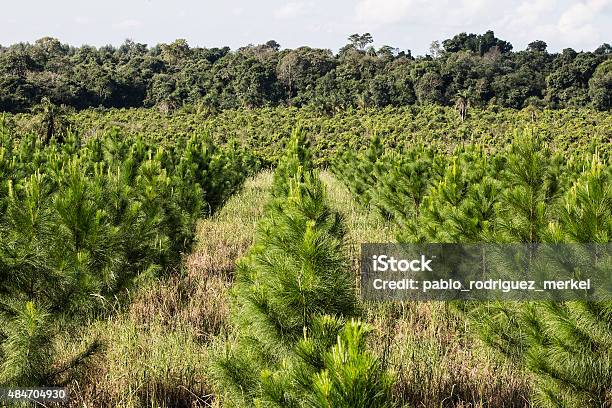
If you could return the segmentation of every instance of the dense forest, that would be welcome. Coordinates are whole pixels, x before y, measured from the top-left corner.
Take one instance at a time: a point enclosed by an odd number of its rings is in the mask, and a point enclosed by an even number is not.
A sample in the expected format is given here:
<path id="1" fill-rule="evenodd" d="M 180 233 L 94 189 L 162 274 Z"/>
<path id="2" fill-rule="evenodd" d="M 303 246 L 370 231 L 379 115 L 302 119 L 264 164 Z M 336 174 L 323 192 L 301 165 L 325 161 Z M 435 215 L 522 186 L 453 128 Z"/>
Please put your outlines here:
<path id="1" fill-rule="evenodd" d="M 54 104 L 81 109 L 92 107 L 120 108 L 156 106 L 166 112 L 186 104 L 199 104 L 214 110 L 276 106 L 314 106 L 328 113 L 349 107 L 376 107 L 430 104 L 452 105 L 461 100 L 475 106 L 495 105 L 519 109 L 531 105 L 554 108 L 592 106 L 600 110 L 608 110 L 612 105 L 612 48 L 607 42 L 593 51 L 581 52 L 568 48 L 559 53 L 549 53 L 545 41 L 533 41 L 524 50 L 516 51 L 510 43 L 496 37 L 492 30 L 482 34 L 461 33 L 441 42 L 434 41 L 428 55 L 415 57 L 409 50 L 402 51 L 391 46 L 373 47 L 373 38 L 369 33 L 352 35 L 336 55 L 330 50 L 305 47 L 284 50 L 273 40 L 261 45 L 249 45 L 233 51 L 228 47 L 218 48 L 190 47 L 184 39 L 151 47 L 128 40 L 119 47 L 70 46 L 48 37 L 37 40 L 34 44 L 22 43 L 0 48 L 0 111 L 27 112 L 46 98 Z"/>

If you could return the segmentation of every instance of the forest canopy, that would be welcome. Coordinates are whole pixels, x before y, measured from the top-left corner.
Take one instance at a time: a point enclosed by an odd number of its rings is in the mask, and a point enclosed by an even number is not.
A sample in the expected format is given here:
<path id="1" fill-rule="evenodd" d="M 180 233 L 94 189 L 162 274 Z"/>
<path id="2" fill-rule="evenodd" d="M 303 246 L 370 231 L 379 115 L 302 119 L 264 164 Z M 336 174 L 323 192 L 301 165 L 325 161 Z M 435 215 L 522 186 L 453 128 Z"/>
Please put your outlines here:
<path id="1" fill-rule="evenodd" d="M 329 112 L 351 107 L 377 107 L 422 104 L 453 105 L 458 95 L 463 95 L 475 106 L 495 105 L 519 109 L 529 105 L 553 108 L 592 106 L 602 111 L 612 107 L 612 47 L 605 43 L 593 51 L 577 51 L 567 48 L 558 53 L 549 53 L 545 41 L 532 41 L 525 50 L 516 51 L 509 42 L 495 37 L 493 30 L 482 34 L 461 33 L 441 42 L 433 41 L 429 55 L 414 57 L 410 51 L 387 46 L 375 48 L 370 33 L 348 36 L 348 43 L 335 54 L 330 50 L 305 47 L 284 49 L 274 40 L 258 45 L 249 45 L 232 51 L 229 47 L 217 48 L 192 47 L 183 39 L 150 47 L 127 39 L 120 47 L 70 46 L 47 36 L 34 42 L 0 46 L 0 111 L 17 112 L 29 111 L 45 98 L 55 104 L 81 109 L 91 107 L 120 108 L 156 106 L 166 111 L 188 104 L 201 104 L 214 109 L 254 108 L 268 106 L 301 106 L 312 105 Z"/>

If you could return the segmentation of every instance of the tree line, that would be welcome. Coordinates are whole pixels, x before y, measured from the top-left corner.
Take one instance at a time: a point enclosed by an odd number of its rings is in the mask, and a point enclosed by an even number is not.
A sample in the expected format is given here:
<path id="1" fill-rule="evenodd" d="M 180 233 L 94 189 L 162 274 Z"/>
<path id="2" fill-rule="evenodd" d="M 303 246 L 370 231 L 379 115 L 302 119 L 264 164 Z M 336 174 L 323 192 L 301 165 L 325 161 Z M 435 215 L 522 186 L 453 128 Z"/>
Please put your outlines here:
<path id="1" fill-rule="evenodd" d="M 374 47 L 370 33 L 350 35 L 346 45 L 335 54 L 330 50 L 305 47 L 283 50 L 275 40 L 258 45 L 249 45 L 232 51 L 229 47 L 217 48 L 192 47 L 183 39 L 153 47 L 127 40 L 119 47 L 70 46 L 50 37 L 41 38 L 33 43 L 20 43 L 0 48 L 0 111 L 19 112 L 29 111 L 45 98 L 56 104 L 81 109 L 91 107 L 122 108 L 155 106 L 165 111 L 187 104 L 198 104 L 214 110 L 286 105 L 298 107 L 312 105 L 331 113 L 349 107 L 363 108 L 423 104 L 453 105 L 458 101 L 476 106 L 494 105 L 519 109 L 529 105 L 554 108 L 591 106 L 606 111 L 612 106 L 612 46 L 604 44 L 593 51 L 577 51 L 567 48 L 558 53 L 549 53 L 545 41 L 532 41 L 525 50 L 515 51 L 510 43 L 496 37 L 492 30 L 482 34 L 461 33 L 441 42 L 434 41 L 425 56 L 413 56 L 410 50 L 401 51 L 391 46 Z"/>

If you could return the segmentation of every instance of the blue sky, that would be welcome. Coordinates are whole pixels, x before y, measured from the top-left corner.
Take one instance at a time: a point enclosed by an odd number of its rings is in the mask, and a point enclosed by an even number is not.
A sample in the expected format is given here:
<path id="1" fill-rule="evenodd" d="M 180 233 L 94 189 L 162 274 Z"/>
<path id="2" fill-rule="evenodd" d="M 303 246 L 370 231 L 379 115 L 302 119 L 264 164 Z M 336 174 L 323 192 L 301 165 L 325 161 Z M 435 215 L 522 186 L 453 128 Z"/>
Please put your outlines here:
<path id="1" fill-rule="evenodd" d="M 511 42 L 516 49 L 524 49 L 528 42 L 538 39 L 546 41 L 550 50 L 557 51 L 567 47 L 590 50 L 605 42 L 612 43 L 612 0 L 569 1 L 565 0 L 421 0 L 297 0 L 293 1 L 251 0 L 198 1 L 194 0 L 125 0 L 85 1 L 65 0 L 45 1 L 17 0 L 3 3 L 0 18 L 0 44 L 5 45 L 22 41 L 32 41 L 44 36 L 52 36 L 73 45 L 89 44 L 98 46 L 108 44 L 120 45 L 126 38 L 151 45 L 185 37 L 190 45 L 213 47 L 228 45 L 233 49 L 251 43 L 258 44 L 273 38 L 287 48 L 306 45 L 336 50 L 346 43 L 346 36 L 356 32 L 371 32 L 377 45 L 390 45 L 404 50 L 411 49 L 415 55 L 426 53 L 432 40 L 442 40 L 462 31 L 480 33 L 492 28 L 498 37 Z"/>

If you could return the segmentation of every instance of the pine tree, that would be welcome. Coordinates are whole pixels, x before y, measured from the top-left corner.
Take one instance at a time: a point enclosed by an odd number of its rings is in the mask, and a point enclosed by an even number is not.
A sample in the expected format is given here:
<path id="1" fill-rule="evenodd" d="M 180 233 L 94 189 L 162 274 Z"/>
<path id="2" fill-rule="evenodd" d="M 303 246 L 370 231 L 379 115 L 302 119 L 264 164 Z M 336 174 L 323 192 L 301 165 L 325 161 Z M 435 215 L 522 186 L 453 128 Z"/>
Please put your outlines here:
<path id="1" fill-rule="evenodd" d="M 372 188 L 377 185 L 377 174 L 382 174 L 390 167 L 385 166 L 384 161 L 381 160 L 384 150 L 380 137 L 377 134 L 373 134 L 367 149 L 362 154 L 357 154 L 350 150 L 343 151 L 343 154 L 335 159 L 332 167 L 333 171 L 352 193 L 359 203 L 365 206 L 369 206 L 373 196 L 373 192 Z"/>
<path id="2" fill-rule="evenodd" d="M 533 331 L 526 341 L 525 363 L 529 370 L 536 374 L 536 402 L 543 406 L 556 407 L 598 407 L 612 404 L 612 302 L 594 302 L 572 301 L 573 302 L 537 304 L 533 319 Z M 592 166 L 581 175 L 565 195 L 561 207 L 558 228 L 565 242 L 594 243 L 608 244 L 612 235 L 612 193 L 610 174 L 595 157 Z M 548 227 L 553 235 L 557 227 L 553 224 Z"/>
<path id="3" fill-rule="evenodd" d="M 555 200 L 559 198 L 561 187 L 559 157 L 553 156 L 548 147 L 541 141 L 539 137 L 531 132 L 526 132 L 516 136 L 508 154 L 506 167 L 502 175 L 505 187 L 498 210 L 497 241 L 528 243 L 541 242 L 543 232 L 554 215 Z"/>
<path id="4" fill-rule="evenodd" d="M 414 217 L 408 219 L 401 223 L 401 229 L 397 239 L 401 242 L 440 242 L 444 243 L 467 242 L 480 242 L 490 229 L 490 225 L 495 216 L 495 205 L 498 198 L 499 184 L 493 177 L 496 171 L 495 166 L 484 154 L 481 149 L 459 151 L 455 157 L 447 166 L 439 179 L 434 175 Z"/>
<path id="5" fill-rule="evenodd" d="M 377 184 L 373 186 L 373 201 L 378 208 L 380 213 L 386 218 L 391 219 L 402 225 L 414 221 L 419 215 L 421 205 L 433 181 L 439 177 L 438 172 L 441 166 L 440 156 L 435 155 L 434 151 L 423 146 L 418 146 L 395 154 L 385 153 L 380 161 L 388 165 L 376 165 L 376 172 Z"/>
<path id="6" fill-rule="evenodd" d="M 279 162 L 273 176 L 273 181 L 272 194 L 277 197 L 286 197 L 289 192 L 289 182 L 298 175 L 298 169 L 300 175 L 306 175 L 311 173 L 313 169 L 312 155 L 306 135 L 302 128 L 298 126 L 293 131 L 285 153 Z"/>
<path id="7" fill-rule="evenodd" d="M 4 358 L 0 364 L 0 382 L 14 386 L 24 387 L 29 386 L 38 386 L 48 383 L 51 377 L 50 367 L 53 360 L 53 351 L 50 345 L 52 337 L 52 326 L 51 315 L 44 307 L 38 306 L 32 301 L 14 301 L 9 305 L 5 305 L 0 311 L 0 321 L 6 329 L 4 333 L 5 338 L 0 345 L 1 354 Z"/>
<path id="8" fill-rule="evenodd" d="M 388 407 L 392 406 L 390 399 L 391 389 L 393 382 L 392 378 L 377 359 L 366 351 L 366 336 L 371 329 L 362 323 L 351 321 L 344 328 L 338 337 L 337 344 L 324 355 L 324 370 L 316 376 L 313 386 L 316 400 L 309 406 L 325 408 L 367 408 Z"/>
<path id="9" fill-rule="evenodd" d="M 532 130 L 517 133 L 507 150 L 486 154 L 478 148 L 474 150 L 469 146 L 452 153 L 442 174 L 430 172 L 430 182 L 423 195 L 419 184 L 395 186 L 412 179 L 410 167 L 390 176 L 383 173 L 378 177 L 361 178 L 358 189 L 350 186 L 358 177 L 344 178 L 354 193 L 377 197 L 401 227 L 399 242 L 479 242 L 532 244 L 530 251 L 537 251 L 540 243 L 597 243 L 609 246 L 612 225 L 611 170 L 606 156 L 602 159 L 596 153 L 590 161 L 577 152 L 569 157 L 553 150 Z M 542 302 L 453 302 L 454 307 L 470 321 L 470 326 L 481 340 L 533 379 L 533 403 L 544 407 L 598 407 L 612 405 L 612 354 L 612 317 L 611 302 Z M 346 155 L 343 172 L 349 174 L 363 168 L 364 157 L 354 153 Z M 597 270 L 609 270 L 609 253 L 602 249 L 598 254 Z M 385 192 L 396 192 L 402 197 L 382 200 L 380 185 L 384 185 Z M 384 158 L 392 158 L 394 163 L 401 163 L 401 159 L 385 153 Z M 416 209 L 413 198 L 420 196 L 422 200 Z M 433 163 L 441 153 L 435 153 Z"/>

